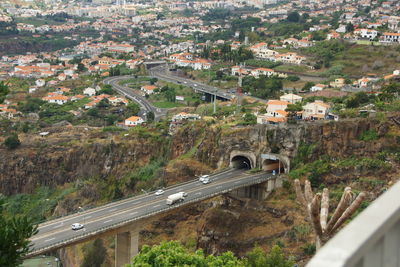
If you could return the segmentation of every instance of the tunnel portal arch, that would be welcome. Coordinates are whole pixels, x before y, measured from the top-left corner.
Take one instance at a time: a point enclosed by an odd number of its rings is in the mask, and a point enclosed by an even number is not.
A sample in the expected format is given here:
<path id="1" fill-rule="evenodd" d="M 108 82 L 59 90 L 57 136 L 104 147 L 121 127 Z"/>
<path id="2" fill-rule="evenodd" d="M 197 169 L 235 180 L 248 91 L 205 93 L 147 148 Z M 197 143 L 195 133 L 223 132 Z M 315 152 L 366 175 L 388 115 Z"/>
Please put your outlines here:
<path id="1" fill-rule="evenodd" d="M 256 158 L 254 154 L 250 152 L 236 151 L 232 151 L 230 157 L 230 167 L 234 168 L 247 169 L 251 169 L 256 167 L 255 162 L 256 164 Z"/>
<path id="2" fill-rule="evenodd" d="M 271 154 L 262 154 L 261 157 L 261 168 L 265 171 L 269 172 L 273 172 L 275 170 L 276 173 L 288 173 L 289 171 L 289 160 L 286 158 L 280 155 L 269 153 Z"/>

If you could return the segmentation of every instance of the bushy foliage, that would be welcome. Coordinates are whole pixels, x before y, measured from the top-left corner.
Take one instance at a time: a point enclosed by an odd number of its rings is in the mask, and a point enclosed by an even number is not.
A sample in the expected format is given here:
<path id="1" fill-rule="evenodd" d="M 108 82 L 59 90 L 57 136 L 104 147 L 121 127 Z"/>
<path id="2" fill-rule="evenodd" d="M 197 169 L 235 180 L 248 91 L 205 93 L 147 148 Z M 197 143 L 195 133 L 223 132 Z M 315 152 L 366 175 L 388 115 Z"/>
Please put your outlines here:
<path id="1" fill-rule="evenodd" d="M 286 258 L 281 249 L 278 245 L 274 245 L 268 255 L 264 251 L 261 247 L 257 246 L 247 255 L 247 261 L 246 266 L 249 267 L 291 267 L 295 264 L 294 263 L 291 259 L 286 259 Z"/>
<path id="2" fill-rule="evenodd" d="M 219 256 L 205 256 L 201 249 L 194 252 L 189 252 L 178 242 L 172 241 L 170 242 L 163 242 L 159 245 L 151 246 L 144 245 L 138 255 L 134 257 L 130 266 L 135 267 L 168 266 L 182 267 L 185 266 L 196 266 L 201 267 L 205 266 L 220 267 L 243 267 L 245 266 L 243 262 L 235 257 L 232 252 L 226 252 Z"/>
<path id="3" fill-rule="evenodd" d="M 3 82 L 5 81 L 1 81 L 0 84 L 0 104 L 3 103 L 6 97 L 10 90 L 9 89 L 8 85 Z"/>
<path id="4" fill-rule="evenodd" d="M 368 130 L 360 134 L 359 139 L 360 140 L 366 141 L 370 141 L 377 140 L 378 138 L 378 134 L 375 129 L 371 129 L 369 130 Z"/>
<path id="5" fill-rule="evenodd" d="M 19 139 L 17 134 L 13 133 L 15 134 L 12 134 L 5 139 L 4 144 L 8 149 L 14 149 L 18 147 L 21 143 Z"/>
<path id="6" fill-rule="evenodd" d="M 24 255 L 28 253 L 30 249 L 30 242 L 28 239 L 37 232 L 37 226 L 34 225 L 31 219 L 26 216 L 6 216 L 4 207 L 6 203 L 4 197 L 0 195 L 0 266 L 9 266 L 11 267 L 18 266 L 22 263 Z"/>
<path id="7" fill-rule="evenodd" d="M 105 248 L 102 240 L 101 239 L 97 239 L 94 241 L 87 245 L 83 248 L 84 256 L 83 262 L 80 267 L 101 267 L 104 262 L 107 252 L 106 248 Z"/>

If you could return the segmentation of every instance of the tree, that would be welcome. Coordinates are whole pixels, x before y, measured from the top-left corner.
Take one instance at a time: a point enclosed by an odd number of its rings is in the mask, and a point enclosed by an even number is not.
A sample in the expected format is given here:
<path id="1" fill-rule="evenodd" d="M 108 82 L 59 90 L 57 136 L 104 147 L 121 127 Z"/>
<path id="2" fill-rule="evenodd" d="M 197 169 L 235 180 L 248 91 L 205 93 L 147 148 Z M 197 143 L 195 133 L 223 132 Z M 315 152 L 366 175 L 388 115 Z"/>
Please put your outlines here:
<path id="1" fill-rule="evenodd" d="M 249 267 L 291 267 L 295 264 L 294 263 L 291 259 L 286 259 L 281 249 L 278 245 L 274 245 L 271 250 L 269 254 L 266 254 L 262 248 L 258 246 L 255 247 L 247 256 L 247 261 L 246 266 Z"/>
<path id="2" fill-rule="evenodd" d="M 243 118 L 244 122 L 243 124 L 248 125 L 253 125 L 257 123 L 257 118 L 254 114 L 248 113 L 246 113 Z"/>
<path id="3" fill-rule="evenodd" d="M 136 103 L 135 102 L 131 102 L 127 105 L 126 109 L 127 107 L 127 113 L 129 113 L 125 115 L 129 116 L 133 116 L 138 114 L 140 110 L 140 106 Z"/>
<path id="4" fill-rule="evenodd" d="M 101 267 L 104 262 L 107 252 L 106 248 L 104 247 L 103 242 L 101 239 L 97 239 L 92 243 L 90 244 L 85 246 L 83 250 L 84 250 L 84 258 L 81 267 Z"/>
<path id="5" fill-rule="evenodd" d="M 100 94 L 105 94 L 112 95 L 114 94 L 114 90 L 113 90 L 111 85 L 107 84 L 101 87 L 103 88 L 97 93 Z"/>
<path id="6" fill-rule="evenodd" d="M 8 85 L 3 82 L 5 81 L 1 81 L 0 84 L 0 104 L 3 103 L 6 97 L 9 92 L 9 88 Z"/>
<path id="7" fill-rule="evenodd" d="M 296 178 L 295 183 L 295 189 L 298 202 L 305 208 L 310 222 L 315 232 L 315 240 L 317 250 L 337 231 L 342 224 L 354 214 L 367 195 L 363 192 L 360 192 L 356 198 L 354 197 L 350 187 L 346 187 L 339 203 L 333 214 L 328 221 L 329 203 L 329 190 L 325 187 L 322 193 L 313 194 L 310 181 L 306 179 L 304 187 L 304 194 L 301 189 L 300 181 Z"/>
<path id="8" fill-rule="evenodd" d="M 287 17 L 287 21 L 292 22 L 299 22 L 300 20 L 300 14 L 296 11 L 289 13 Z"/>
<path id="9" fill-rule="evenodd" d="M 19 139 L 17 134 L 14 133 L 5 139 L 4 144 L 8 149 L 14 149 L 18 147 L 21 143 Z"/>
<path id="10" fill-rule="evenodd" d="M 150 84 L 153 85 L 159 80 L 156 78 L 151 78 L 150 80 Z"/>
<path id="11" fill-rule="evenodd" d="M 147 116 L 147 121 L 149 122 L 153 122 L 155 118 L 155 116 L 154 112 L 150 111 L 148 112 L 146 118 Z"/>
<path id="12" fill-rule="evenodd" d="M 346 32 L 353 32 L 354 30 L 354 25 L 353 24 L 349 22 L 346 26 Z"/>
<path id="13" fill-rule="evenodd" d="M 230 252 L 226 252 L 219 256 L 210 255 L 206 257 L 201 249 L 194 252 L 188 252 L 179 242 L 173 241 L 169 242 L 163 242 L 159 245 L 155 245 L 151 247 L 147 245 L 143 246 L 139 254 L 134 257 L 130 266 L 174 266 L 178 267 L 189 266 L 201 266 L 224 267 L 243 267 L 245 266 L 244 262 L 238 259 Z"/>
<path id="14" fill-rule="evenodd" d="M 314 86 L 316 84 L 312 82 L 308 82 L 303 86 L 302 90 L 305 91 L 310 91 L 310 88 Z"/>
<path id="15" fill-rule="evenodd" d="M 85 64 L 79 63 L 78 62 L 77 69 L 79 72 L 84 72 L 86 69 L 87 68 L 83 65 Z"/>
<path id="16" fill-rule="evenodd" d="M 299 102 L 299 104 L 288 104 L 286 109 L 285 110 L 287 113 L 288 111 L 288 123 L 294 123 L 296 122 L 297 112 L 302 111 L 302 106 Z"/>
<path id="17" fill-rule="evenodd" d="M 0 266 L 7 266 L 14 267 L 18 266 L 23 263 L 23 258 L 30 250 L 30 242 L 28 239 L 32 236 L 37 233 L 37 225 L 34 225 L 31 219 L 25 216 L 14 215 L 14 213 L 12 217 L 7 216 L 4 208 L 5 202 L 4 197 L 0 194 L 0 262 Z"/>
<path id="18" fill-rule="evenodd" d="M 39 111 L 41 106 L 46 102 L 38 98 L 33 98 L 29 96 L 28 96 L 25 103 L 21 102 L 19 102 L 17 107 L 19 111 L 23 112 L 24 113 L 35 112 Z"/>

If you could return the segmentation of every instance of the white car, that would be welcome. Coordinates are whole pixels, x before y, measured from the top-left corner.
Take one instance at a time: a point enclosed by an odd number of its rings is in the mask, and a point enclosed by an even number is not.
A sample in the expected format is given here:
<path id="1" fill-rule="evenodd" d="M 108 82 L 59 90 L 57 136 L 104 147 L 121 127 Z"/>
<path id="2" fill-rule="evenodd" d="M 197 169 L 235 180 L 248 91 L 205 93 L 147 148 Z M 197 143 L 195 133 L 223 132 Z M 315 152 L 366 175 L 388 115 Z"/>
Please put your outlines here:
<path id="1" fill-rule="evenodd" d="M 156 191 L 155 194 L 156 195 L 158 196 L 164 194 L 164 190 L 160 189 Z"/>
<path id="2" fill-rule="evenodd" d="M 206 179 L 203 179 L 202 183 L 205 184 L 207 184 L 211 182 L 209 178 L 204 178 Z"/>
<path id="3" fill-rule="evenodd" d="M 84 228 L 84 225 L 79 223 L 73 223 L 71 226 L 72 230 L 78 230 Z"/>
<path id="4" fill-rule="evenodd" d="M 206 179 L 209 179 L 209 175 L 203 175 L 199 177 L 199 181 L 202 182 Z"/>

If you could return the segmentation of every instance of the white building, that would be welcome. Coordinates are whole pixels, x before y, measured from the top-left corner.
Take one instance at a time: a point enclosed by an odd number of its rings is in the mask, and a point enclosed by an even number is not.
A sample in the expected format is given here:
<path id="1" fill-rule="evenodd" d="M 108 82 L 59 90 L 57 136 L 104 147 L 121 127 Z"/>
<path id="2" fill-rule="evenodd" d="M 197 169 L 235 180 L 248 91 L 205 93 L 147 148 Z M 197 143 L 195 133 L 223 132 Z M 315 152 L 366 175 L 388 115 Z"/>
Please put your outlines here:
<path id="1" fill-rule="evenodd" d="M 90 96 L 94 96 L 96 94 L 96 90 L 93 88 L 89 87 L 85 89 L 84 88 L 83 94 Z"/>
<path id="2" fill-rule="evenodd" d="M 285 110 L 286 109 L 288 104 L 290 104 L 290 103 L 286 101 L 274 100 L 269 100 L 267 103 L 267 116 L 272 117 L 282 117 L 282 118 L 286 117 L 287 113 Z"/>
<path id="3" fill-rule="evenodd" d="M 124 124 L 126 124 L 124 125 L 130 127 L 132 126 L 136 126 L 141 124 L 145 121 L 140 117 L 136 116 L 131 116 L 133 117 L 130 117 L 126 119 Z"/>
<path id="4" fill-rule="evenodd" d="M 328 113 L 329 109 L 330 109 L 330 105 L 323 102 L 324 101 L 316 100 L 315 102 L 309 103 L 303 106 L 303 119 L 314 119 L 312 120 L 319 119 L 324 119 Z"/>
<path id="5" fill-rule="evenodd" d="M 281 102 L 282 101 L 289 102 L 290 104 L 294 104 L 298 103 L 302 101 L 302 97 L 291 93 L 287 94 L 286 94 L 280 97 Z"/>

